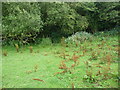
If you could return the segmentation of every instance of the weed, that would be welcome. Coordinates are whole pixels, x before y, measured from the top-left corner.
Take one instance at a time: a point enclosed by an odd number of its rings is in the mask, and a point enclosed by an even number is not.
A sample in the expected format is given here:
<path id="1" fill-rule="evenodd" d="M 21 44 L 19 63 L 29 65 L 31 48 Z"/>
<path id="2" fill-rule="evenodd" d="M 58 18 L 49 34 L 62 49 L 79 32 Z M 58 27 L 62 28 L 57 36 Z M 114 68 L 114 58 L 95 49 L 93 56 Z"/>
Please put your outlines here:
<path id="1" fill-rule="evenodd" d="M 74 53 L 79 53 L 81 51 L 74 51 Z"/>
<path id="2" fill-rule="evenodd" d="M 72 69 L 73 68 L 80 63 L 78 61 L 79 56 L 75 55 L 75 53 L 74 53 L 71 59 L 65 61 L 65 60 L 61 62 L 60 67 L 59 65 L 59 69 L 63 69 L 65 71 L 56 73 L 58 74 L 68 72 L 71 74 L 73 72 L 71 71 Z M 74 61 L 74 64 L 73 64 L 69 67 L 66 66 L 65 62 L 69 62 L 67 61 L 72 60 Z"/>
<path id="3" fill-rule="evenodd" d="M 102 73 L 104 77 L 102 78 L 105 79 L 109 79 L 110 67 L 111 66 L 107 65 L 102 68 Z"/>
<path id="4" fill-rule="evenodd" d="M 97 56 L 99 56 L 101 54 L 101 50 L 97 50 Z"/>
<path id="5" fill-rule="evenodd" d="M 72 83 L 72 90 L 74 90 L 74 83 Z"/>
<path id="6" fill-rule="evenodd" d="M 83 52 L 83 57 L 87 51 L 87 49 L 84 49 Z"/>
<path id="7" fill-rule="evenodd" d="M 109 78 L 109 74 L 111 69 L 110 67 L 111 63 L 111 55 L 109 54 L 105 56 L 106 64 L 106 66 L 102 67 L 102 68 L 104 79 L 108 79 Z"/>
<path id="8" fill-rule="evenodd" d="M 66 66 L 65 61 L 62 61 L 59 67 L 59 69 L 63 69 L 64 71 L 62 73 L 70 71 L 68 70 L 70 69 Z"/>
<path id="9" fill-rule="evenodd" d="M 66 47 L 65 38 L 63 36 L 61 39 L 61 45 L 64 47 Z"/>
<path id="10" fill-rule="evenodd" d="M 34 68 L 34 72 L 36 72 L 38 68 L 38 65 L 35 65 Z"/>
<path id="11" fill-rule="evenodd" d="M 46 56 L 49 54 L 47 53 L 42 54 L 45 56 Z"/>
<path id="12" fill-rule="evenodd" d="M 97 74 L 95 75 L 97 76 L 101 76 L 102 75 L 101 70 L 98 70 Z"/>
<path id="13" fill-rule="evenodd" d="M 91 58 L 88 60 L 97 60 L 98 57 L 97 56 L 96 52 L 93 51 L 91 54 Z"/>
<path id="14" fill-rule="evenodd" d="M 41 51 L 37 50 L 36 53 L 39 53 Z"/>
<path id="15" fill-rule="evenodd" d="M 89 66 L 88 61 L 83 62 L 85 63 L 87 70 Z"/>
<path id="16" fill-rule="evenodd" d="M 104 55 L 101 59 L 100 57 L 100 64 L 104 64 L 106 61 L 106 59 Z"/>
<path id="17" fill-rule="evenodd" d="M 6 56 L 8 55 L 7 51 L 3 51 L 3 55 Z"/>
<path id="18" fill-rule="evenodd" d="M 110 46 L 108 46 L 108 50 L 112 50 L 112 47 Z"/>
<path id="19" fill-rule="evenodd" d="M 102 61 L 100 63 L 102 64 L 107 63 L 105 64 L 111 65 L 112 56 L 109 54 L 108 54 L 104 56 L 100 59 Z"/>
<path id="20" fill-rule="evenodd" d="M 105 56 L 107 57 L 106 58 L 108 65 L 111 65 L 111 55 L 109 54 Z"/>
<path id="21" fill-rule="evenodd" d="M 32 73 L 31 69 L 30 71 L 26 71 L 27 75 L 28 74 Z"/>
<path id="22" fill-rule="evenodd" d="M 76 66 L 76 64 L 72 64 L 71 67 L 72 68 Z"/>
<path id="23" fill-rule="evenodd" d="M 31 46 L 29 47 L 30 53 L 33 53 L 33 47 Z"/>
<path id="24" fill-rule="evenodd" d="M 78 60 L 80 56 L 75 55 L 75 52 L 72 57 L 72 61 L 73 60 L 75 64 L 78 64 L 79 60 Z"/>
<path id="25" fill-rule="evenodd" d="M 101 44 L 103 47 L 105 45 L 106 41 L 103 40 Z"/>
<path id="26" fill-rule="evenodd" d="M 78 42 L 75 43 L 76 47 L 78 47 Z"/>
<path id="27" fill-rule="evenodd" d="M 61 57 L 65 59 L 66 59 L 66 54 L 64 52 L 60 54 L 60 58 Z"/>
<path id="28" fill-rule="evenodd" d="M 86 81 L 90 83 L 94 83 L 98 81 L 97 78 L 97 76 L 93 75 L 91 71 L 86 71 L 87 75 L 84 75 L 83 80 L 84 81 Z"/>
<path id="29" fill-rule="evenodd" d="M 91 63 L 87 61 L 85 62 L 84 62 L 86 66 L 86 75 L 84 75 L 83 80 L 83 81 L 87 81 L 88 82 L 93 83 L 98 81 L 97 76 L 97 74 L 96 76 L 94 71 L 93 73 L 93 66 L 94 65 L 90 64 Z"/>
<path id="30" fill-rule="evenodd" d="M 54 54 L 60 54 L 60 51 L 55 51 Z"/>
<path id="31" fill-rule="evenodd" d="M 16 51 L 19 52 L 19 48 L 18 44 L 15 44 Z"/>
<path id="32" fill-rule="evenodd" d="M 120 45 L 119 47 L 115 47 L 114 50 L 114 51 L 118 52 L 120 49 Z"/>

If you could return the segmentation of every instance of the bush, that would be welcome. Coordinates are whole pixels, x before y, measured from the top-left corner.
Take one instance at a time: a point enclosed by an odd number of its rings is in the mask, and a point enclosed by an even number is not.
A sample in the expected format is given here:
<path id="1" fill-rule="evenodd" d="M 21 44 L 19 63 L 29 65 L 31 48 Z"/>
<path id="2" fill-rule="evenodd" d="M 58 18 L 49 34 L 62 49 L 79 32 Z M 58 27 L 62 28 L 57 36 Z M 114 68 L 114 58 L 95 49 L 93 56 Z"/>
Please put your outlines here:
<path id="1" fill-rule="evenodd" d="M 104 36 L 112 36 L 119 35 L 120 31 L 120 27 L 118 26 L 112 29 L 100 32 L 95 33 L 94 35 L 97 36 L 101 36 L 99 37 Z"/>
<path id="2" fill-rule="evenodd" d="M 65 40 L 66 43 L 77 43 L 75 42 L 80 43 L 81 43 L 85 41 L 86 40 L 92 40 L 93 39 L 93 35 L 89 33 L 85 32 L 76 32 L 76 33 L 66 39 Z"/>
<path id="3" fill-rule="evenodd" d="M 37 3 L 28 3 L 24 2 L 20 3 L 14 3 L 16 2 L 12 3 L 6 2 L 2 4 L 2 9 L 3 7 L 2 14 L 3 14 L 2 21 L 2 38 L 4 42 L 3 41 L 3 45 L 8 44 L 12 44 L 13 41 L 18 42 L 18 44 L 23 45 L 21 44 L 26 44 L 31 42 L 35 42 L 35 40 L 39 32 L 41 32 L 43 25 L 43 23 L 41 19 L 41 14 L 40 9 Z"/>
<path id="4" fill-rule="evenodd" d="M 50 38 L 42 38 L 41 44 L 44 45 L 52 45 L 52 42 Z"/>

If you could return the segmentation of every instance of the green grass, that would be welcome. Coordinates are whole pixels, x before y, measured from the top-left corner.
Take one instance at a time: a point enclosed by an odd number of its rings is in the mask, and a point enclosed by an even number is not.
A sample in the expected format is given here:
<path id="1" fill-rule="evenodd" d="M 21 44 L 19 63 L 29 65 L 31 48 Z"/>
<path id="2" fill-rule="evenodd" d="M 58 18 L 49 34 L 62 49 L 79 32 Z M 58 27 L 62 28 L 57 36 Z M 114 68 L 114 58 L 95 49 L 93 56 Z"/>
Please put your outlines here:
<path id="1" fill-rule="evenodd" d="M 30 53 L 29 50 L 29 46 L 21 47 L 19 53 L 16 52 L 15 47 L 9 46 L 7 46 L 3 47 L 3 51 L 7 51 L 7 56 L 2 55 L 2 80 L 3 78 L 2 87 L 5 88 L 71 88 L 73 82 L 75 88 L 96 88 L 94 87 L 103 88 L 117 88 L 118 86 L 118 62 L 117 64 L 118 58 L 118 52 L 113 49 L 117 48 L 112 46 L 113 45 L 118 45 L 118 38 L 116 37 L 105 37 L 105 40 L 106 42 L 102 48 L 100 48 L 96 45 L 99 44 L 103 41 L 98 40 L 100 39 L 99 38 L 95 38 L 94 41 L 91 42 L 87 41 L 88 42 L 82 44 L 77 47 L 74 45 L 72 45 L 68 47 L 63 47 L 59 44 L 48 46 L 34 45 L 33 48 L 33 53 Z M 105 56 L 104 52 L 107 52 L 108 54 L 112 54 L 112 61 L 110 66 L 111 68 L 109 76 L 110 75 L 111 75 L 109 79 L 102 79 L 104 78 L 103 75 L 94 78 L 98 80 L 97 82 L 90 82 L 90 81 L 88 78 L 85 82 L 83 79 L 86 74 L 86 66 L 84 62 L 87 61 L 89 61 L 92 68 L 93 75 L 95 75 L 95 74 L 99 68 L 92 65 L 96 63 L 102 66 L 106 66 L 106 63 L 100 64 L 99 63 L 101 62 L 100 59 Z M 85 47 L 88 51 L 85 54 L 85 55 L 79 58 L 79 65 L 75 67 L 75 68 L 71 70 L 72 74 L 69 73 L 69 72 L 53 75 L 57 72 L 61 72 L 64 70 L 59 69 L 59 68 L 61 61 L 66 60 L 69 58 L 71 58 L 75 50 L 76 51 L 80 51 L 81 52 L 75 54 L 77 55 L 81 55 L 83 50 L 79 48 L 81 47 L 79 46 L 87 46 Z M 92 51 L 89 49 L 92 48 L 94 52 L 97 52 L 99 50 L 101 51 L 99 55 L 97 55 L 97 60 L 92 60 L 90 61 Z M 71 56 L 66 56 L 66 59 L 59 57 L 62 52 L 64 51 L 65 48 L 65 54 L 69 54 Z M 69 67 L 74 63 L 71 59 L 70 61 L 66 62 L 66 65 Z M 44 80 L 44 82 L 33 80 L 34 79 L 39 79 Z M 34 69 L 37 64 L 38 68 L 36 72 L 35 73 Z M 107 46 L 108 45 L 109 47 L 110 45 L 112 50 L 109 50 Z M 36 51 L 40 50 L 39 51 L 39 52 Z"/>

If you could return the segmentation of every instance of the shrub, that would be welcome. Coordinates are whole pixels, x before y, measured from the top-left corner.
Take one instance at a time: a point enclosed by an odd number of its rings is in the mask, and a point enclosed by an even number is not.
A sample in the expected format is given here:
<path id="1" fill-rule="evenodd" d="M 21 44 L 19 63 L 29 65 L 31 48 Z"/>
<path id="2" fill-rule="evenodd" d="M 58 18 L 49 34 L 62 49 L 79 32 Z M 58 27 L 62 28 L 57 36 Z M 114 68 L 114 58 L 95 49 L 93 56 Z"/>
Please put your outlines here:
<path id="1" fill-rule="evenodd" d="M 51 39 L 49 38 L 42 38 L 41 44 L 44 45 L 51 45 L 52 43 Z"/>
<path id="2" fill-rule="evenodd" d="M 2 35 L 3 45 L 10 44 L 8 45 L 13 45 L 14 42 L 18 42 L 16 43 L 21 45 L 23 44 L 27 44 L 31 42 L 35 42 L 35 38 L 36 39 L 39 32 L 41 32 L 43 26 L 43 22 L 42 22 L 40 9 L 37 3 L 28 3 L 24 2 L 20 3 L 13 3 L 5 2 L 4 4 L 3 2 L 2 9 L 3 7 L 2 14 L 3 14 L 2 21 Z"/>
<path id="3" fill-rule="evenodd" d="M 117 26 L 114 28 L 109 30 L 98 32 L 93 35 L 97 36 L 101 36 L 99 37 L 103 36 L 112 36 L 119 35 L 120 31 L 120 27 L 118 26 Z M 101 37 L 103 38 L 105 37 Z"/>
<path id="4" fill-rule="evenodd" d="M 85 41 L 86 40 L 92 40 L 93 39 L 93 35 L 89 33 L 85 32 L 76 32 L 76 33 L 66 39 L 65 40 L 66 43 L 77 43 L 75 42 L 81 43 Z"/>

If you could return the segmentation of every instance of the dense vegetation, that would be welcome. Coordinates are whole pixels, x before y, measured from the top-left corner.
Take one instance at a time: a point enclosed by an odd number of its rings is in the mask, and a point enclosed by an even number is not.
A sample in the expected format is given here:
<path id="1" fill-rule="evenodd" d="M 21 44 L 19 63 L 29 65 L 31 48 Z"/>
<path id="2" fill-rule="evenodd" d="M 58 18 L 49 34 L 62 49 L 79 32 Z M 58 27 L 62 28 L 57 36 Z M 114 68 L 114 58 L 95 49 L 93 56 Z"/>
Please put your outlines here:
<path id="1" fill-rule="evenodd" d="M 94 33 L 98 31 L 103 31 L 111 29 L 115 27 L 118 27 L 119 23 L 118 22 L 119 15 L 118 17 L 119 11 L 119 3 L 113 2 L 104 3 L 96 2 L 84 3 L 80 2 L 76 3 L 72 3 L 68 2 L 69 3 L 59 2 L 50 2 L 52 3 L 46 2 L 41 2 L 31 3 L 25 2 L 19 3 L 21 2 L 14 3 L 6 2 L 2 4 L 2 15 L 3 13 L 2 22 L 2 33 L 3 45 L 12 45 L 16 43 L 21 45 L 25 44 L 34 43 L 39 43 L 43 37 L 48 37 L 53 40 L 51 41 L 54 42 L 59 42 L 61 37 L 67 37 L 77 32 L 82 31 L 86 31 L 92 33 Z M 39 41 L 38 39 L 39 37 Z"/>
<path id="2" fill-rule="evenodd" d="M 71 89 L 78 88 L 118 88 L 119 84 L 120 76 L 118 72 L 118 64 L 119 60 L 118 55 L 120 55 L 119 50 L 120 48 L 119 43 L 118 36 L 120 32 L 119 19 L 119 3 L 111 2 L 104 3 L 96 2 L 88 2 L 90 3 L 76 2 L 73 3 L 69 2 L 34 2 L 36 3 L 28 2 L 3 2 L 2 5 L 2 50 L 2 88 L 73 88 Z"/>

